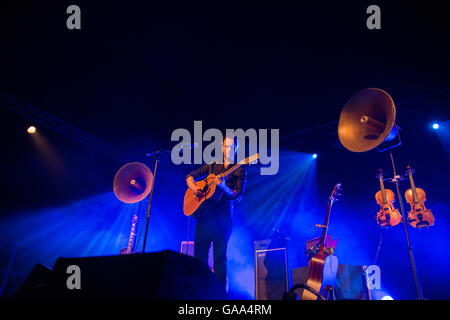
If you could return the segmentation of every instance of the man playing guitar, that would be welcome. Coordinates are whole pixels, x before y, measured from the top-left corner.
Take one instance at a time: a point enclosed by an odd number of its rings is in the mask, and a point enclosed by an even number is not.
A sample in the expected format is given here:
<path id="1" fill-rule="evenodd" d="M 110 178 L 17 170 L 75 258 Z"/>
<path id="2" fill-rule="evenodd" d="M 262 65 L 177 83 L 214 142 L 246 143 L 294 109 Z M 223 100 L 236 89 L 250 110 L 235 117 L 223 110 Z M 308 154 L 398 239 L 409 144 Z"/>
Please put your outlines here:
<path id="1" fill-rule="evenodd" d="M 232 229 L 232 220 L 233 210 L 235 203 L 241 200 L 246 184 L 246 169 L 242 166 L 222 180 L 220 177 L 216 177 L 216 185 L 223 193 L 219 201 L 210 208 L 207 213 L 197 219 L 195 230 L 194 249 L 194 256 L 201 259 L 207 264 L 210 245 L 213 243 L 213 249 L 214 271 L 218 279 L 226 286 L 227 268 L 227 260 L 226 253 L 228 242 Z M 238 146 L 237 137 L 224 137 L 222 148 L 223 154 L 223 163 L 215 162 L 211 164 L 206 164 L 186 176 L 186 181 L 188 186 L 196 195 L 201 197 L 203 193 L 201 189 L 195 184 L 195 180 L 199 180 L 211 174 L 219 175 L 229 169 L 235 156 Z"/>

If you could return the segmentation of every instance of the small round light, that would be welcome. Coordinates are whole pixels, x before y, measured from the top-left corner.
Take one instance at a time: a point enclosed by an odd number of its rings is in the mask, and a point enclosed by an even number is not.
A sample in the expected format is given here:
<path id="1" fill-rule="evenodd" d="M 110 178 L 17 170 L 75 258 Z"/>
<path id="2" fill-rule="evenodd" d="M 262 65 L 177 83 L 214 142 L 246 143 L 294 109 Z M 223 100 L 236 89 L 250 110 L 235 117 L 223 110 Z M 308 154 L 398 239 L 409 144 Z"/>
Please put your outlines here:
<path id="1" fill-rule="evenodd" d="M 381 300 L 394 300 L 391 296 L 387 295 L 386 295 L 382 297 Z"/>
<path id="2" fill-rule="evenodd" d="M 434 123 L 432 126 L 432 128 L 436 130 L 439 129 L 439 124 L 438 123 Z"/>
<path id="3" fill-rule="evenodd" d="M 315 159 L 319 156 L 317 154 L 313 154 L 312 157 L 313 158 Z"/>
<path id="4" fill-rule="evenodd" d="M 28 133 L 32 134 L 36 133 L 36 128 L 34 126 L 30 126 L 27 130 Z"/>

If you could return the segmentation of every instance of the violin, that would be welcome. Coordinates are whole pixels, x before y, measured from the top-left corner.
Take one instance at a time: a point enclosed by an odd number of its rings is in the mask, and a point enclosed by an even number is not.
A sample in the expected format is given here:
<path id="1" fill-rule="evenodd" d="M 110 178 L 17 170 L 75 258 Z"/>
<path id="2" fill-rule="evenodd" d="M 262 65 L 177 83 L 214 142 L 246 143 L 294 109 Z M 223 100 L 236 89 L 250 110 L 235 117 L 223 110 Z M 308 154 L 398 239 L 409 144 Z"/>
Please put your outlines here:
<path id="1" fill-rule="evenodd" d="M 408 223 L 412 226 L 416 228 L 423 228 L 428 227 L 433 225 L 435 220 L 433 215 L 430 210 L 426 208 L 424 203 L 426 200 L 426 194 L 424 190 L 420 188 L 416 188 L 413 178 L 413 171 L 410 166 L 407 166 L 407 172 L 410 180 L 411 188 L 405 192 L 405 197 L 410 206 L 410 210 L 408 213 Z"/>
<path id="2" fill-rule="evenodd" d="M 402 219 L 401 215 L 398 210 L 394 207 L 395 195 L 393 191 L 389 189 L 385 189 L 383 179 L 383 174 L 382 169 L 379 169 L 378 177 L 380 184 L 380 190 L 375 194 L 375 198 L 380 207 L 380 209 L 376 216 L 377 223 L 383 227 L 391 227 L 396 225 L 400 223 Z"/>

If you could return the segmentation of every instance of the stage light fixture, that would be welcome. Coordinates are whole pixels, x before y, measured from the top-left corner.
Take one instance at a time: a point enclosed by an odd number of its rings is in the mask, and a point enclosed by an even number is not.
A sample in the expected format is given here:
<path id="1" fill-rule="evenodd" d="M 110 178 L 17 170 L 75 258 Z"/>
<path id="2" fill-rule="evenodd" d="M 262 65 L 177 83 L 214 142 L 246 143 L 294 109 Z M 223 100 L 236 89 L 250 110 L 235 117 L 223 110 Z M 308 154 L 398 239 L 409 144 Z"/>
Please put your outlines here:
<path id="1" fill-rule="evenodd" d="M 27 131 L 29 134 L 33 134 L 36 133 L 36 127 L 32 126 L 30 126 L 27 130 Z"/>
<path id="2" fill-rule="evenodd" d="M 387 292 L 383 290 L 378 289 L 375 289 L 371 290 L 371 300 L 394 300 L 394 298 Z"/>
<path id="3" fill-rule="evenodd" d="M 316 159 L 318 156 L 318 154 L 314 154 L 313 153 L 312 158 Z"/>
<path id="4" fill-rule="evenodd" d="M 435 130 L 439 129 L 439 124 L 438 123 L 434 123 L 432 126 L 433 129 Z"/>

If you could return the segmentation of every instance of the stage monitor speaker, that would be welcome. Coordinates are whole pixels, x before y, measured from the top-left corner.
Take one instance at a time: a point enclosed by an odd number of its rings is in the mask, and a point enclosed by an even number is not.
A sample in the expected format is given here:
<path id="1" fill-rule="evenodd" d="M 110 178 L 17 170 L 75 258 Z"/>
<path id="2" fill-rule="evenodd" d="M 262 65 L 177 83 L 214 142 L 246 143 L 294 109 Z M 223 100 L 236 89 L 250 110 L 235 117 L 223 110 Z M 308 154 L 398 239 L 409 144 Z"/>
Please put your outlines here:
<path id="1" fill-rule="evenodd" d="M 21 299 L 35 299 L 40 298 L 45 296 L 48 291 L 48 287 L 50 278 L 52 273 L 51 269 L 41 264 L 37 264 L 32 270 L 28 276 L 16 292 L 14 297 Z"/>
<path id="2" fill-rule="evenodd" d="M 283 298 L 283 294 L 289 290 L 289 284 L 288 269 L 286 244 L 275 243 L 271 240 L 254 241 L 255 259 L 255 300 L 280 300 Z"/>
<path id="3" fill-rule="evenodd" d="M 195 242 L 193 241 L 182 241 L 181 244 L 180 253 L 191 256 L 194 256 L 194 248 Z M 211 243 L 208 255 L 208 265 L 210 269 L 214 272 L 213 250 L 213 246 L 212 243 Z"/>
<path id="4" fill-rule="evenodd" d="M 50 277 L 45 298 L 50 299 L 139 299 L 162 300 L 221 300 L 226 299 L 225 289 L 216 277 L 203 262 L 196 258 L 170 251 L 152 253 L 79 258 L 59 258 L 56 262 Z M 79 288 L 69 286 L 77 273 L 74 269 L 79 269 Z"/>

